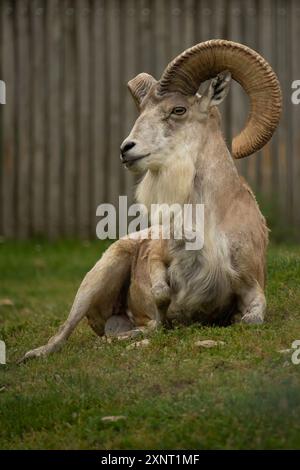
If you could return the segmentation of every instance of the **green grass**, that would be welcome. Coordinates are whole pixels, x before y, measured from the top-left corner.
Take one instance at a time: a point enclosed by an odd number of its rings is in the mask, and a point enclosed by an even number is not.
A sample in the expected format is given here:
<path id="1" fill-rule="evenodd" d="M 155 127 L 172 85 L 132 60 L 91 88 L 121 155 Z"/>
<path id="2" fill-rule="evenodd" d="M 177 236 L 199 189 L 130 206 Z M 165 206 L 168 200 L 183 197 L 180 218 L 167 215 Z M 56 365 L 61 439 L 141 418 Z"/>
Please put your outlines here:
<path id="1" fill-rule="evenodd" d="M 291 354 L 282 355 L 277 350 L 289 348 L 295 339 L 300 339 L 300 246 L 272 246 L 269 251 L 268 309 L 267 322 L 262 326 L 236 326 L 225 328 L 182 327 L 171 331 L 158 331 L 150 337 L 150 345 L 145 349 L 127 350 L 128 341 L 109 344 L 96 337 L 84 321 L 61 351 L 49 357 L 17 366 L 16 361 L 26 350 L 43 344 L 66 317 L 80 281 L 85 273 L 99 257 L 105 245 L 100 242 L 85 243 L 79 242 L 5 242 L 0 245 L 0 299 L 10 299 L 14 306 L 0 305 L 0 339 L 5 340 L 7 346 L 8 364 L 0 367 L 0 449 L 68 449 L 73 448 L 88 449 L 174 448 L 221 449 L 300 448 L 300 366 L 291 364 Z M 194 345 L 198 339 L 215 339 L 224 341 L 226 345 L 202 351 Z M 103 422 L 101 418 L 109 415 L 123 415 L 127 418 L 113 423 Z"/>

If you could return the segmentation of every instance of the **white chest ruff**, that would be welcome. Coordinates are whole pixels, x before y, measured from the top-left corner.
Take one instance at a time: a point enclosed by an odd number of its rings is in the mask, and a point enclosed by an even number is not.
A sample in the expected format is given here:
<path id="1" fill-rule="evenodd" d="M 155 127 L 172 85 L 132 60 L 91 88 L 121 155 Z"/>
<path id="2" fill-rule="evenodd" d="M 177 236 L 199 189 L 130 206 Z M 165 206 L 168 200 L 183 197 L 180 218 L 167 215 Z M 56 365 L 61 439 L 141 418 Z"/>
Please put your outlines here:
<path id="1" fill-rule="evenodd" d="M 196 251 L 186 250 L 183 244 L 179 245 L 174 241 L 170 241 L 170 250 L 173 258 L 169 268 L 169 279 L 171 288 L 173 292 L 170 309 L 175 316 L 185 316 L 189 319 L 196 314 L 208 316 L 217 310 L 226 307 L 233 293 L 233 284 L 237 276 L 231 264 L 230 253 L 226 236 L 222 233 L 218 233 L 215 231 L 209 231 L 205 237 L 203 249 Z"/>

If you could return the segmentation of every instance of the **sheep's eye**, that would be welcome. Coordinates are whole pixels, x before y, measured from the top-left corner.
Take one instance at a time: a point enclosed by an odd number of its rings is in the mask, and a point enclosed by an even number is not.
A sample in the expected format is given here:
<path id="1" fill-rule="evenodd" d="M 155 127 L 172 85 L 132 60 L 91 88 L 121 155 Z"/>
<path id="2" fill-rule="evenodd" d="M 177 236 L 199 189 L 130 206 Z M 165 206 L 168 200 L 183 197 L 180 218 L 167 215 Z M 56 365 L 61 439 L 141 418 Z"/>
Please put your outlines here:
<path id="1" fill-rule="evenodd" d="M 172 111 L 172 114 L 178 115 L 182 115 L 185 114 L 186 110 L 186 108 L 181 106 L 177 106 L 179 107 L 174 107 Z"/>

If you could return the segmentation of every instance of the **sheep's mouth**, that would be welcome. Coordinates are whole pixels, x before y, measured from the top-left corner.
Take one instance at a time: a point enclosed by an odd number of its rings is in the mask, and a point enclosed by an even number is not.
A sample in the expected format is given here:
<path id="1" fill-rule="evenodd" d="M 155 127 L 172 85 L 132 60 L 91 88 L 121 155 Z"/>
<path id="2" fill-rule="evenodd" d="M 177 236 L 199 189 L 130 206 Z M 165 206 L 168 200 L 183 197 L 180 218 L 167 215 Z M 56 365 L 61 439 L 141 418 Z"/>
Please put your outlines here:
<path id="1" fill-rule="evenodd" d="M 128 159 L 122 159 L 122 163 L 128 167 L 132 166 L 133 165 L 138 161 L 149 156 L 150 154 L 149 152 L 148 154 L 136 156 L 136 157 Z"/>

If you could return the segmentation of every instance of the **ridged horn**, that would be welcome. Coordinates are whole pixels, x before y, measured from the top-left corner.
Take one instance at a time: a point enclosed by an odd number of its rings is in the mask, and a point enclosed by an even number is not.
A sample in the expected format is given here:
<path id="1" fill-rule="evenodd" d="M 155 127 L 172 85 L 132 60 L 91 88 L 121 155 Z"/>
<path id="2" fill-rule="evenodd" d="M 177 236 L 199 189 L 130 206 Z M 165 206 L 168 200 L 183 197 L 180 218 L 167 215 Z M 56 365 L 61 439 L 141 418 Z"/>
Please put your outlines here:
<path id="1" fill-rule="evenodd" d="M 166 68 L 159 82 L 158 89 L 158 94 L 163 95 L 170 92 L 179 92 L 186 95 L 192 95 L 196 93 L 201 83 L 215 76 L 225 70 L 229 70 L 233 77 L 243 88 L 249 97 L 250 103 L 250 109 L 248 119 L 243 130 L 232 141 L 232 154 L 234 158 L 240 159 L 260 150 L 271 138 L 279 122 L 282 108 L 282 98 L 280 86 L 276 75 L 267 61 L 256 52 L 245 45 L 225 40 L 210 40 L 191 47 L 174 59 Z"/>
<path id="2" fill-rule="evenodd" d="M 152 86 L 156 84 L 157 80 L 149 74 L 145 73 L 141 73 L 129 81 L 127 85 L 132 95 L 137 106 L 138 107 L 140 107 L 140 105 L 143 99 L 148 93 Z"/>

